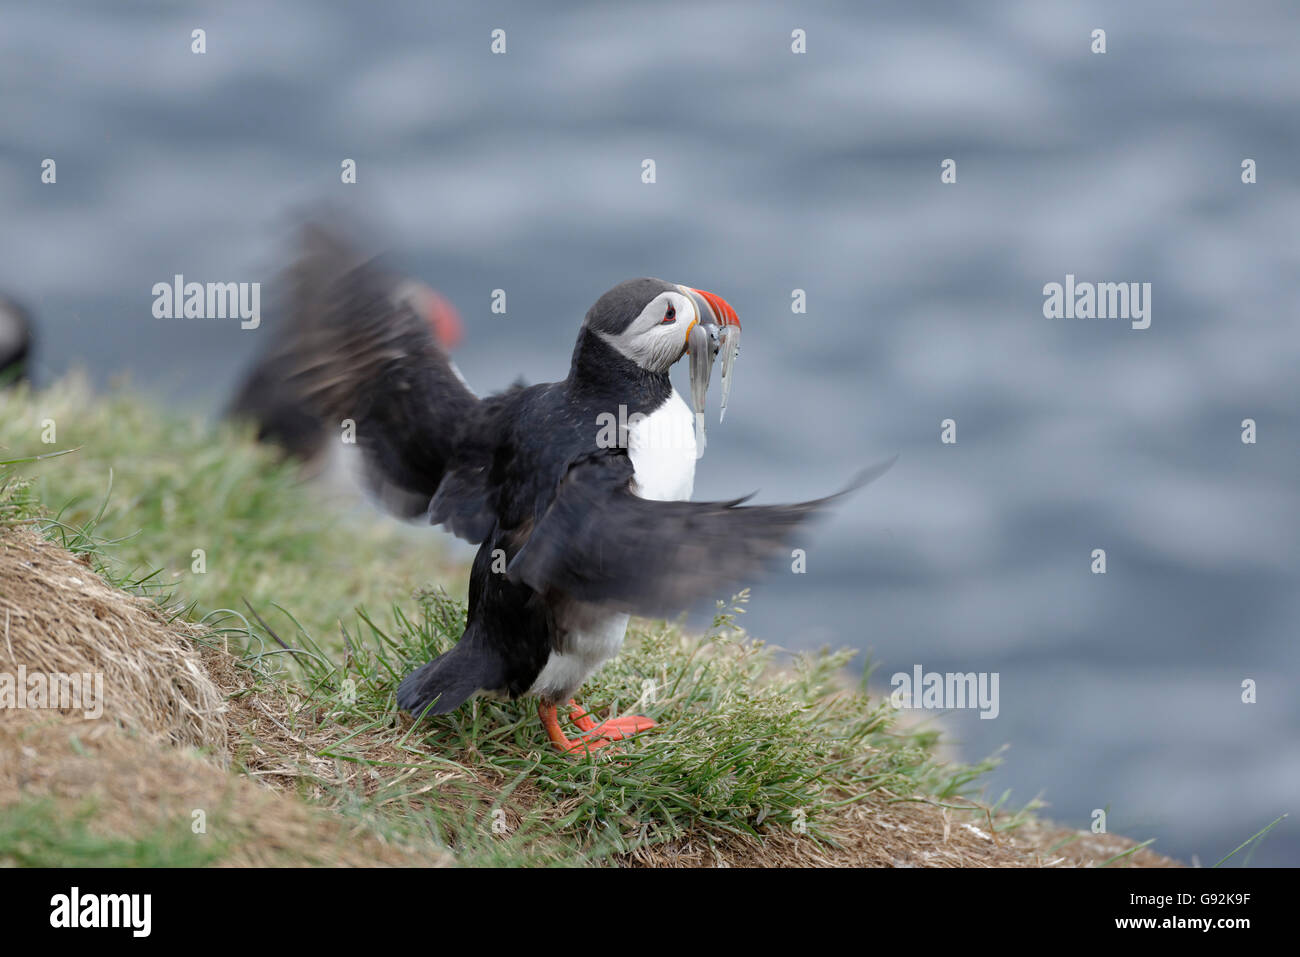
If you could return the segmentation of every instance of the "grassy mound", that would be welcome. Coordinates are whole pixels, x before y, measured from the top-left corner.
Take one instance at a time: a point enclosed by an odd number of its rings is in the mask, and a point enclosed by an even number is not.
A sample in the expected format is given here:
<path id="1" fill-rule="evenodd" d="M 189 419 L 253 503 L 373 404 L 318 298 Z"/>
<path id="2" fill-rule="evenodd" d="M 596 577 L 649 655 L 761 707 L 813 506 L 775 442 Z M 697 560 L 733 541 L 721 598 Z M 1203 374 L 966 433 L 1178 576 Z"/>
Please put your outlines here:
<path id="1" fill-rule="evenodd" d="M 1032 814 L 979 803 L 971 794 L 984 767 L 948 764 L 936 757 L 937 731 L 903 724 L 888 702 L 844 681 L 849 653 L 804 654 L 779 667 L 773 649 L 745 636 L 731 607 L 721 607 L 706 635 L 690 635 L 664 622 L 634 622 L 625 651 L 586 686 L 582 702 L 599 717 L 636 710 L 661 726 L 610 751 L 579 759 L 551 750 L 530 703 L 480 701 L 418 725 L 394 710 L 394 688 L 405 671 L 455 642 L 464 627 L 465 606 L 427 583 L 446 580 L 429 557 L 437 536 L 414 537 L 357 509 L 332 504 L 238 431 L 160 414 L 126 392 L 95 398 L 74 381 L 46 393 L 0 396 L 0 460 L 47 450 L 38 441 L 41 420 L 55 418 L 60 447 L 82 444 L 70 455 L 18 464 L 0 484 L 0 669 L 105 673 L 104 720 L 88 721 L 74 712 L 0 711 L 0 863 L 442 864 L 847 865 L 1016 866 L 1163 863 L 1163 859 L 1123 838 L 1058 830 Z M 210 546 L 206 572 L 191 571 L 191 549 Z M 194 833 L 194 811 L 203 811 L 207 831 Z"/>
<path id="2" fill-rule="evenodd" d="M 125 594 L 94 573 L 88 556 L 73 554 L 26 530 L 8 535 L 0 552 L 0 611 L 6 655 L 14 665 L 32 663 L 29 670 L 69 675 L 102 674 L 102 708 L 126 728 L 167 742 L 224 751 L 226 727 L 220 717 L 225 699 L 200 662 L 193 640 L 201 632 L 182 620 L 164 620 L 156 605 L 146 599 Z M 165 640 L 141 641 L 140 635 L 159 632 Z M 77 714 L 70 708 L 59 713 Z"/>

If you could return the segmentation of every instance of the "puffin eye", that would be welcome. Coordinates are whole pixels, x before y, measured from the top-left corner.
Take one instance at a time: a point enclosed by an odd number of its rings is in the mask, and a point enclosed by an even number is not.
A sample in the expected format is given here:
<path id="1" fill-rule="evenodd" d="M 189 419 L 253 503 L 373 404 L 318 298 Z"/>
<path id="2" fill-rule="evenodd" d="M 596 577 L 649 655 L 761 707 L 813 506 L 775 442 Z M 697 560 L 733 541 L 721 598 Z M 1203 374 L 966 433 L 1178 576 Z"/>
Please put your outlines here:
<path id="1" fill-rule="evenodd" d="M 675 322 L 676 314 L 674 305 L 670 304 L 661 323 L 662 324 L 670 324 Z"/>

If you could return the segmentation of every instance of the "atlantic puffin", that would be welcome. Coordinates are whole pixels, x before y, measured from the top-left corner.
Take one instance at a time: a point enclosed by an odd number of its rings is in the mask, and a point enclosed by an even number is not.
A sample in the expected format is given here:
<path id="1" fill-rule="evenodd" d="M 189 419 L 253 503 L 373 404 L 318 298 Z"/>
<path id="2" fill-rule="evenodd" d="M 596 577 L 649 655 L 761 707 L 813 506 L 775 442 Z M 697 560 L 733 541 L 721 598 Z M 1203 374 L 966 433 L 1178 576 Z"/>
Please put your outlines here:
<path id="1" fill-rule="evenodd" d="M 32 325 L 30 317 L 25 309 L 12 300 L 0 295 L 0 387 L 13 385 L 28 378 L 32 339 Z"/>
<path id="2" fill-rule="evenodd" d="M 292 384 L 286 381 L 290 353 L 286 351 L 286 338 L 281 329 L 275 328 L 267 345 L 260 350 L 238 385 L 225 410 L 227 418 L 254 424 L 258 442 L 277 446 L 291 457 L 304 463 L 310 471 L 319 470 L 333 434 L 317 413 L 299 398 Z M 383 274 L 382 279 L 395 306 L 403 303 L 426 322 L 437 344 L 449 353 L 463 339 L 463 325 L 457 310 L 445 296 L 421 281 L 392 272 Z M 310 273 L 311 262 L 298 263 L 298 274 L 289 273 L 290 284 L 295 287 L 287 298 L 294 301 L 302 287 L 317 282 L 319 277 Z M 339 257 L 349 255 L 351 247 L 338 238 L 336 252 Z M 322 243 L 329 237 L 321 235 Z"/>
<path id="3" fill-rule="evenodd" d="M 838 495 L 792 505 L 742 506 L 744 500 L 691 503 L 705 387 L 717 352 L 729 381 L 741 325 L 736 311 L 721 297 L 687 285 L 651 278 L 624 280 L 599 297 L 582 320 L 566 378 L 479 398 L 452 368 L 429 327 L 408 304 L 387 295 L 382 269 L 349 262 L 327 230 L 309 228 L 298 272 L 320 281 L 298 288 L 303 300 L 294 308 L 288 382 L 324 419 L 353 419 L 372 486 L 391 510 L 406 518 L 424 517 L 479 547 L 471 572 L 466 630 L 454 648 L 408 674 L 397 689 L 396 704 L 416 717 L 449 713 L 476 695 L 538 697 L 540 718 L 551 743 L 563 752 L 591 751 L 656 725 L 637 714 L 597 722 L 573 700 L 588 677 L 620 650 L 630 615 L 673 616 L 701 598 L 716 597 L 782 552 L 792 534 Z M 694 412 L 669 383 L 669 368 L 689 353 Z M 565 734 L 559 709 L 567 709 L 577 734 Z M 888 464 L 861 475 L 854 488 L 884 471 Z"/>

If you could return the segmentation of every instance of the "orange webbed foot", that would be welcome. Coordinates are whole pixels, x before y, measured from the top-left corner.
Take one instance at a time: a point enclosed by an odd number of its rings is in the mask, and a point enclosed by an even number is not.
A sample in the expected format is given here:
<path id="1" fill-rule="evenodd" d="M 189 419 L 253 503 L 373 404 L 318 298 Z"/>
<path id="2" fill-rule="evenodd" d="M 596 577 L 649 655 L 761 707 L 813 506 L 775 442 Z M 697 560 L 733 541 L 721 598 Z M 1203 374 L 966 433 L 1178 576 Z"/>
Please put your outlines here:
<path id="1" fill-rule="evenodd" d="M 569 739 L 560 728 L 556 706 L 543 703 L 539 707 L 539 715 L 551 741 L 556 748 L 565 752 L 594 751 L 656 726 L 656 722 L 646 717 L 634 715 L 622 716 L 597 723 L 586 710 L 571 700 L 567 703 L 570 710 L 570 719 L 581 732 L 575 739 Z"/>

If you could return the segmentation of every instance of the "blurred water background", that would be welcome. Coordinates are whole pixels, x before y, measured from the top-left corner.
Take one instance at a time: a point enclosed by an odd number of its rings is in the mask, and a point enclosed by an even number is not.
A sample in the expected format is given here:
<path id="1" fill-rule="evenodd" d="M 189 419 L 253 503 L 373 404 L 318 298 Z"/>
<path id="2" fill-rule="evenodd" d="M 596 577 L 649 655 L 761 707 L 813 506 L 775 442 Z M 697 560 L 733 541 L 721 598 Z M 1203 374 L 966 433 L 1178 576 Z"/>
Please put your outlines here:
<path id="1" fill-rule="evenodd" d="M 990 786 L 1020 803 L 1041 793 L 1059 821 L 1087 828 L 1093 808 L 1109 808 L 1109 828 L 1211 865 L 1300 797 L 1298 384 L 1300 272 L 1300 9 L 1293 3 L 987 3 L 960 9 L 904 2 L 826 4 L 798 12 L 786 3 L 289 3 L 0 3 L 0 287 L 26 301 L 40 319 L 39 379 L 83 365 L 102 383 L 121 371 L 165 402 L 215 411 L 259 341 L 232 321 L 154 320 L 150 287 L 179 273 L 195 281 L 271 281 L 297 208 L 344 200 L 367 212 L 403 265 L 444 291 L 461 308 L 469 333 L 456 361 L 480 391 L 563 376 L 579 319 L 598 294 L 623 277 L 652 274 L 721 293 L 740 311 L 746 332 L 726 424 L 712 423 L 697 499 L 761 490 L 760 501 L 796 500 L 832 491 L 860 467 L 899 451 L 899 464 L 808 540 L 808 574 L 779 574 L 755 589 L 746 623 L 755 635 L 791 649 L 847 644 L 872 654 L 879 682 L 913 668 L 1000 673 L 1000 716 L 954 713 L 942 719 L 968 759 L 1011 745 Z M 1044 319 L 1042 286 L 1070 273 L 1082 280 L 1151 282 L 1152 324 Z M 1300 861 L 1300 826 L 1289 820 L 1262 844 L 1255 864 Z M 1108 574 L 1090 574 L 1092 548 L 1107 549 Z M 358 184 L 340 185 L 342 159 L 358 161 Z M 957 420 L 957 445 L 939 443 L 942 419 Z M 43 158 L 57 160 L 57 186 L 39 182 Z M 1240 162 L 1257 160 L 1259 184 L 1242 185 Z M 508 291 L 508 315 L 490 313 L 494 288 Z M 1240 442 L 1245 417 L 1258 421 L 1259 444 Z M 957 160 L 957 184 L 939 183 L 944 158 Z M 193 28 L 207 30 L 207 54 L 190 53 Z M 1258 704 L 1240 702 L 1244 678 L 1258 681 Z M 506 30 L 507 54 L 489 52 L 492 29 Z M 1107 53 L 1089 52 L 1094 28 L 1107 30 Z M 807 290 L 807 314 L 791 314 L 793 289 Z M 807 30 L 807 54 L 791 53 L 793 29 Z M 656 160 L 657 183 L 641 183 L 642 159 Z"/>

